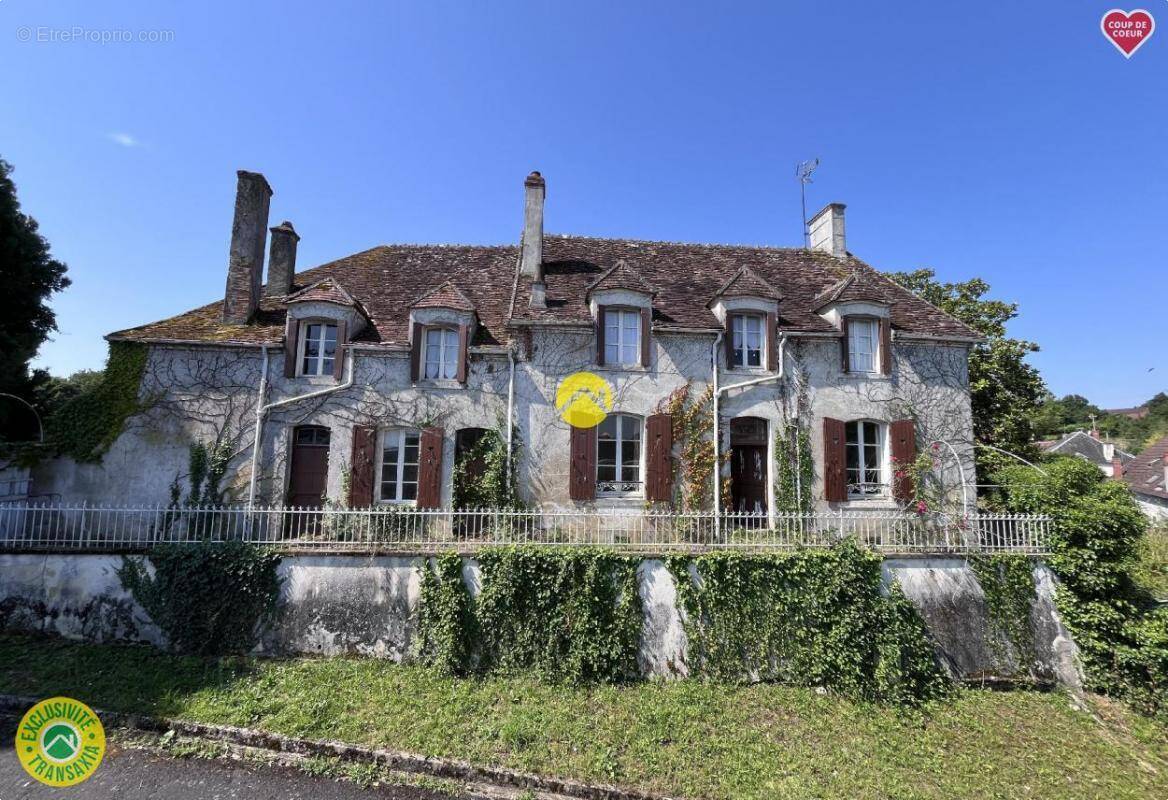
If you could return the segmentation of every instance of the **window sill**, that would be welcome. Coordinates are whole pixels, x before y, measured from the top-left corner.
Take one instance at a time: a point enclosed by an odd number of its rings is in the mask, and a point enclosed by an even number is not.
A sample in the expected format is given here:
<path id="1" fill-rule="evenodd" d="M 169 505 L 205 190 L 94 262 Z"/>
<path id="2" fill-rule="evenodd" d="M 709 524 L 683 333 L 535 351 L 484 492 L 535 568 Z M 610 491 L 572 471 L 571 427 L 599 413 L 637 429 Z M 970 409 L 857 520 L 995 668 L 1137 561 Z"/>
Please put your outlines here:
<path id="1" fill-rule="evenodd" d="M 892 375 L 875 372 L 870 373 L 864 372 L 853 372 L 849 371 L 840 373 L 846 379 L 851 379 L 857 381 L 887 381 L 891 380 Z"/>
<path id="2" fill-rule="evenodd" d="M 845 510 L 895 510 L 900 507 L 894 500 L 888 497 L 872 497 L 858 498 L 850 498 L 844 502 L 834 504 L 838 509 Z"/>
<path id="3" fill-rule="evenodd" d="M 623 372 L 636 372 L 645 373 L 650 371 L 650 368 L 639 364 L 607 364 L 594 364 L 593 367 L 598 371 Z"/>
<path id="4" fill-rule="evenodd" d="M 302 374 L 296 376 L 295 380 L 303 382 L 314 386 L 318 385 L 322 386 L 335 385 L 339 381 L 332 375 L 310 375 Z"/>
<path id="5" fill-rule="evenodd" d="M 375 506 L 386 508 L 414 508 L 417 504 L 416 500 L 378 500 Z"/>
<path id="6" fill-rule="evenodd" d="M 454 379 L 441 379 L 419 378 L 414 385 L 419 387 L 428 388 L 453 389 L 464 389 L 466 385 Z"/>
<path id="7" fill-rule="evenodd" d="M 724 368 L 725 372 L 736 375 L 754 376 L 763 377 L 774 375 L 778 375 L 777 370 L 771 370 L 760 367 L 731 366 Z"/>
<path id="8" fill-rule="evenodd" d="M 609 509 L 613 510 L 634 509 L 639 509 L 643 507 L 645 502 L 643 493 L 635 494 L 598 494 L 595 499 L 596 509 Z"/>

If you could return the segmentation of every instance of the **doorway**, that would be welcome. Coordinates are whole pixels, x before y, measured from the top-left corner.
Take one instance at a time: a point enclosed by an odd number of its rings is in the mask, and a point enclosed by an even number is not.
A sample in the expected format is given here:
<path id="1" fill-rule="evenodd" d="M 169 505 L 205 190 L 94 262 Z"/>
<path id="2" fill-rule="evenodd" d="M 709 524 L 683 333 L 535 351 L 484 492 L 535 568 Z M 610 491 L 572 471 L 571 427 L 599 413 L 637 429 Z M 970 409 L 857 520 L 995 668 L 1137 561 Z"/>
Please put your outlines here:
<path id="1" fill-rule="evenodd" d="M 287 496 L 287 505 L 316 509 L 322 507 L 327 485 L 330 432 L 328 428 L 317 426 L 301 426 L 294 429 L 290 466 L 290 474 Z"/>
<path id="2" fill-rule="evenodd" d="M 732 509 L 737 512 L 767 514 L 768 506 L 767 423 L 763 418 L 741 417 L 730 421 L 731 442 L 731 491 Z"/>

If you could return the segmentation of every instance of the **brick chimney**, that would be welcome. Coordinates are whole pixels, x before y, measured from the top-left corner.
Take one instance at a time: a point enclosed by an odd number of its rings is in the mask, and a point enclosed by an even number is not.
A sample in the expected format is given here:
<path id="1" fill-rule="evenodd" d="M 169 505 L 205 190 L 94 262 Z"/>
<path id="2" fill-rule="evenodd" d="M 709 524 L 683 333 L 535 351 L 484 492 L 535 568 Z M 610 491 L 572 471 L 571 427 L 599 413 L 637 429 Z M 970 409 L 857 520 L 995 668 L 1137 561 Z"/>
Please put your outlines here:
<path id="1" fill-rule="evenodd" d="M 1112 468 L 1112 477 L 1114 480 L 1123 481 L 1124 469 L 1121 459 L 1117 456 L 1113 456 L 1111 460 Z"/>
<path id="2" fill-rule="evenodd" d="M 829 253 L 838 258 L 843 258 L 847 255 L 845 229 L 845 205 L 841 203 L 830 203 L 811 218 L 808 224 L 810 249 Z"/>
<path id="3" fill-rule="evenodd" d="M 271 228 L 271 240 L 268 263 L 268 277 L 264 297 L 281 297 L 290 293 L 295 272 L 297 245 L 300 239 L 291 222 L 284 221 L 279 225 Z"/>
<path id="4" fill-rule="evenodd" d="M 227 324 L 247 324 L 258 307 L 265 249 L 270 199 L 274 192 L 262 174 L 241 170 L 237 172 L 238 181 L 229 257 L 229 262 L 222 318 Z"/>
<path id="5" fill-rule="evenodd" d="M 546 307 L 543 268 L 543 240 L 544 206 L 546 191 L 545 181 L 538 171 L 532 171 L 525 180 L 525 192 L 524 225 L 521 244 L 521 274 L 532 281 L 530 306 L 538 308 Z"/>

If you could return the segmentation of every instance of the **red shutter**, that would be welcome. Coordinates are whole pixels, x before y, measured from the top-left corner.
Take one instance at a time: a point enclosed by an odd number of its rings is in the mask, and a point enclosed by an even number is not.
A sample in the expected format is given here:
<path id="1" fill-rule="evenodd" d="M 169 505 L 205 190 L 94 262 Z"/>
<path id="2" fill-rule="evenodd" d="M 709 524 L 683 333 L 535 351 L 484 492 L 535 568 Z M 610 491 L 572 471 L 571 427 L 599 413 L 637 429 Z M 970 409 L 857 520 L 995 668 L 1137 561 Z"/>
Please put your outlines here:
<path id="1" fill-rule="evenodd" d="M 410 354 L 410 373 L 412 382 L 418 382 L 420 375 L 420 363 L 423 333 L 423 326 L 419 323 L 413 323 L 413 331 Z"/>
<path id="2" fill-rule="evenodd" d="M 879 323 L 880 329 L 880 355 L 881 373 L 885 375 L 890 375 L 892 371 L 892 355 L 891 322 L 889 319 L 881 319 Z"/>
<path id="3" fill-rule="evenodd" d="M 350 508 L 370 507 L 373 503 L 373 497 L 376 444 L 376 428 L 358 426 L 353 429 L 350 484 L 348 502 Z"/>
<path id="4" fill-rule="evenodd" d="M 773 312 L 768 312 L 766 316 L 766 328 L 765 335 L 767 364 L 767 369 L 772 372 L 777 371 L 777 314 Z"/>
<path id="5" fill-rule="evenodd" d="M 468 352 L 469 326 L 465 324 L 461 324 L 458 329 L 459 339 L 459 345 L 458 362 L 456 374 L 457 381 L 461 383 L 465 383 L 467 379 L 468 365 Z"/>
<path id="6" fill-rule="evenodd" d="M 336 333 L 336 348 L 334 354 L 334 378 L 339 381 L 343 374 L 346 351 L 344 346 L 347 344 L 347 321 L 338 321 Z"/>
<path id="7" fill-rule="evenodd" d="M 596 328 L 596 344 L 597 348 L 596 363 L 602 366 L 605 364 L 605 318 L 607 307 L 602 305 L 598 306 Z"/>
<path id="8" fill-rule="evenodd" d="M 733 327 L 732 323 L 734 315 L 727 313 L 725 320 L 724 340 L 725 350 L 725 368 L 730 369 L 734 367 L 734 356 Z"/>
<path id="9" fill-rule="evenodd" d="M 296 360 L 298 349 L 298 342 L 299 322 L 289 314 L 286 323 L 284 354 L 284 378 L 291 378 L 296 376 Z"/>
<path id="10" fill-rule="evenodd" d="M 672 423 L 671 416 L 667 414 L 655 414 L 648 417 L 646 423 L 647 447 L 646 459 L 647 471 L 645 488 L 647 500 L 651 502 L 668 502 L 672 495 Z"/>
<path id="11" fill-rule="evenodd" d="M 419 470 L 419 479 L 416 505 L 420 508 L 438 508 L 441 504 L 442 457 L 443 445 L 443 428 L 432 427 L 423 430 L 420 437 Z"/>
<path id="12" fill-rule="evenodd" d="M 570 499 L 577 501 L 590 501 L 595 498 L 596 484 L 596 460 L 597 432 L 596 428 L 580 428 L 572 426 L 570 430 L 570 462 L 569 491 Z"/>
<path id="13" fill-rule="evenodd" d="M 843 317 L 841 321 L 842 336 L 841 341 L 841 348 L 842 370 L 846 373 L 850 371 L 849 344 L 849 335 L 850 323 L 849 318 Z"/>
<path id="14" fill-rule="evenodd" d="M 651 309 L 644 307 L 641 311 L 641 365 L 646 368 L 650 366 L 651 354 L 650 350 L 651 346 Z"/>
<path id="15" fill-rule="evenodd" d="M 824 499 L 829 502 L 843 502 L 847 500 L 845 423 L 836 419 L 824 418 L 823 432 L 824 436 L 824 458 L 823 465 L 824 487 Z"/>
<path id="16" fill-rule="evenodd" d="M 909 502 L 914 498 L 915 490 L 912 479 L 907 474 L 907 470 L 916 457 L 915 425 L 912 419 L 894 421 L 891 425 L 891 451 L 894 467 L 892 490 L 894 499 L 901 502 Z M 895 472 L 906 472 L 903 477 L 897 477 Z"/>

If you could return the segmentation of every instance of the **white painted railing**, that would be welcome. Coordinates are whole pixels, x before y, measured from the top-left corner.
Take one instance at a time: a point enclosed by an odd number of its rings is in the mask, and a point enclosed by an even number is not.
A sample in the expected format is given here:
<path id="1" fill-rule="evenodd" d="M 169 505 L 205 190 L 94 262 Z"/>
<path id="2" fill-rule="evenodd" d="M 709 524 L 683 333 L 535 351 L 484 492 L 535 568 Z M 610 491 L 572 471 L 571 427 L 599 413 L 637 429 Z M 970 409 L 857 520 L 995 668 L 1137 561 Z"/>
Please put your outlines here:
<path id="1" fill-rule="evenodd" d="M 676 513 L 657 511 L 566 511 L 487 509 L 425 509 L 390 507 L 357 510 L 280 507 L 123 507 L 47 504 L 0 504 L 0 551 L 102 551 L 141 550 L 165 542 L 241 540 L 293 550 L 381 552 L 431 552 L 454 549 L 469 551 L 484 546 L 514 544 L 571 545 L 602 545 L 643 552 L 718 549 L 775 550 L 803 547 L 827 547 L 849 536 L 865 547 L 881 553 L 924 554 L 1011 552 L 1038 555 L 1046 553 L 1049 519 L 1041 516 L 979 513 L 962 519 L 943 515 L 920 516 L 892 511 L 866 512 L 851 511 L 806 514 Z"/>

